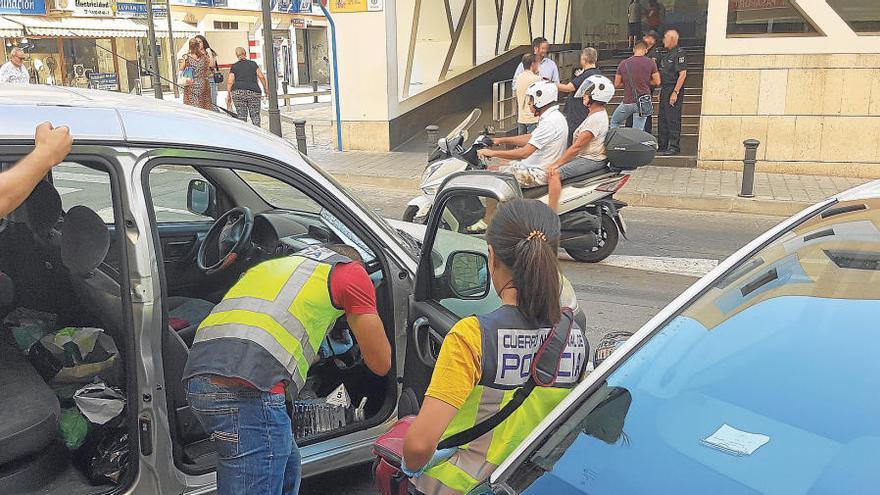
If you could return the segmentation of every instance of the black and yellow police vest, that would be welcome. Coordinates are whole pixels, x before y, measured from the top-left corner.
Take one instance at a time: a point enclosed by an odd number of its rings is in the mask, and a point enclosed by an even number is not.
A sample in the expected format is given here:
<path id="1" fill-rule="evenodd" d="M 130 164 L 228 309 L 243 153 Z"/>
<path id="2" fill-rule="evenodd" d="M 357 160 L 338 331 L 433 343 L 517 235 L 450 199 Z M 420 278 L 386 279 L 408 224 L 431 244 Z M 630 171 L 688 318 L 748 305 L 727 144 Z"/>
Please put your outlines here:
<path id="1" fill-rule="evenodd" d="M 567 344 L 561 354 L 555 384 L 551 387 L 538 387 L 533 389 L 520 406 L 490 431 L 458 449 L 448 460 L 426 471 L 411 481 L 418 491 L 427 495 L 455 493 L 466 493 L 490 475 L 570 392 L 583 376 L 588 359 L 588 343 L 583 331 L 577 324 L 573 323 Z M 477 317 L 480 325 L 482 353 L 480 380 L 448 426 L 441 439 L 446 439 L 468 430 L 494 416 L 506 404 L 512 400 L 518 389 L 528 382 L 535 355 L 551 331 L 550 327 L 534 329 L 515 306 L 503 306 L 490 314 Z"/>
<path id="2" fill-rule="evenodd" d="M 204 373 L 245 380 L 262 390 L 268 390 L 280 381 L 290 382 L 292 395 L 304 385 L 309 367 L 317 360 L 319 348 L 327 333 L 344 311 L 333 303 L 330 291 L 330 279 L 334 265 L 352 261 L 326 248 L 312 248 L 292 256 L 265 261 L 248 270 L 230 290 L 198 328 L 184 373 L 184 380 Z"/>

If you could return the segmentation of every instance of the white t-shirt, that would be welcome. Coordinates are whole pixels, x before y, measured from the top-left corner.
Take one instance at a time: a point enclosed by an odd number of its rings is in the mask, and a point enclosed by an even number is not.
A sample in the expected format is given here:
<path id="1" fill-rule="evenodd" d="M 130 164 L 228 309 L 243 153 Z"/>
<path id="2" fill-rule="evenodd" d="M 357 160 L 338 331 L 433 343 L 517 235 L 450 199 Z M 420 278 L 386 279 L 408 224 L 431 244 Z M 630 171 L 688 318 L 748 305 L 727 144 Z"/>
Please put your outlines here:
<path id="1" fill-rule="evenodd" d="M 609 128 L 609 118 L 606 111 L 599 111 L 591 114 L 578 126 L 573 135 L 574 142 L 576 141 L 580 133 L 588 131 L 592 133 L 593 137 L 590 141 L 578 154 L 578 156 L 584 158 L 596 161 L 604 161 L 606 158 L 605 139 Z"/>
<path id="2" fill-rule="evenodd" d="M 531 155 L 520 162 L 522 166 L 533 168 L 540 168 L 553 163 L 561 157 L 567 147 L 568 131 L 568 124 L 566 118 L 559 110 L 558 104 L 554 106 L 541 115 L 537 126 L 533 132 L 528 143 L 538 149 Z"/>
<path id="3" fill-rule="evenodd" d="M 30 76 L 28 71 L 23 64 L 19 67 L 15 66 L 10 60 L 0 67 L 0 83 L 27 84 L 30 82 Z"/>

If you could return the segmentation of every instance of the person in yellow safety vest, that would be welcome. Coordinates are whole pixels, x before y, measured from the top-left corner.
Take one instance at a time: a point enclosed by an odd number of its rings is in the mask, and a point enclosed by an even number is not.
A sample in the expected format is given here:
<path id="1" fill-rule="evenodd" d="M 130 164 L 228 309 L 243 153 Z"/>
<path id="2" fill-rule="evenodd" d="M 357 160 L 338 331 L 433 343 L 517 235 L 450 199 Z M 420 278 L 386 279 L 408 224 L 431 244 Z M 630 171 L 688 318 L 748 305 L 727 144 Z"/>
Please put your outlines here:
<path id="1" fill-rule="evenodd" d="M 536 387 L 519 408 L 492 430 L 466 445 L 441 451 L 435 450 L 441 440 L 468 429 L 492 416 L 529 380 L 530 362 L 549 331 L 561 318 L 559 299 L 561 289 L 557 257 L 560 238 L 560 224 L 557 216 L 547 205 L 535 200 L 516 200 L 500 205 L 486 232 L 491 280 L 503 303 L 502 307 L 487 315 L 464 318 L 453 327 L 445 338 L 420 412 L 406 434 L 403 451 L 403 472 L 409 476 L 416 493 L 430 495 L 466 493 L 490 475 L 551 410 L 560 402 L 581 379 L 588 359 L 586 338 L 581 328 L 574 326 L 561 362 L 558 381 L 552 388 Z"/>
<path id="2" fill-rule="evenodd" d="M 219 495 L 247 494 L 292 495 L 298 493 L 301 474 L 300 457 L 285 404 L 285 386 L 294 398 L 305 383 L 309 367 L 318 360 L 319 348 L 338 318 L 344 315 L 357 341 L 367 367 L 376 374 L 384 376 L 391 369 L 391 348 L 376 306 L 375 290 L 356 250 L 347 245 L 314 247 L 291 256 L 262 262 L 247 271 L 199 326 L 183 375 L 190 406 L 210 437 L 218 452 L 217 481 Z"/>

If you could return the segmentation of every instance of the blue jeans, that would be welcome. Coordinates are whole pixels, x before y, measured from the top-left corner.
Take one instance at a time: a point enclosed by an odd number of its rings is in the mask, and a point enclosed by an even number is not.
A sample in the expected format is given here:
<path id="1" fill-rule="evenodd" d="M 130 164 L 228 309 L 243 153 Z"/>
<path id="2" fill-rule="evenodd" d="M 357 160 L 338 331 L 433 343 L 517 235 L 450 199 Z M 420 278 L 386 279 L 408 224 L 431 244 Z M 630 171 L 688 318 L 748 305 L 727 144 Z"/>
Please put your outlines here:
<path id="1" fill-rule="evenodd" d="M 301 475 L 301 457 L 293 436 L 290 418 L 287 413 L 284 394 L 272 394 L 248 387 L 219 385 L 213 382 L 210 376 L 200 375 L 189 380 L 186 385 L 190 406 L 201 424 L 210 435 L 218 454 L 217 475 L 218 495 L 260 494 L 273 495 L 296 495 L 299 490 Z"/>
<path id="2" fill-rule="evenodd" d="M 620 104 L 615 110 L 611 118 L 610 124 L 610 128 L 617 128 L 622 126 L 631 115 L 633 119 L 633 128 L 641 130 L 644 130 L 645 125 L 647 118 L 639 115 L 638 110 L 638 106 L 635 102 L 631 104 Z"/>

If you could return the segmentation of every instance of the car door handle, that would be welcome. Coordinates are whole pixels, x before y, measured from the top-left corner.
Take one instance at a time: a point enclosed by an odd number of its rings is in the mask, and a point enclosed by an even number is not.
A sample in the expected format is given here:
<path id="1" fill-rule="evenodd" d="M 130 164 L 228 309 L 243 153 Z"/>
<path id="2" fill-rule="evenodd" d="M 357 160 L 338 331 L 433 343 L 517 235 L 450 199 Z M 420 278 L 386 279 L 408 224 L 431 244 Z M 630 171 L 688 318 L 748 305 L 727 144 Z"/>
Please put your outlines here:
<path id="1" fill-rule="evenodd" d="M 444 339 L 444 336 L 430 326 L 429 321 L 426 317 L 420 317 L 415 320 L 413 324 L 413 340 L 417 357 L 426 365 L 432 367 L 436 364 L 437 358 Z"/>

